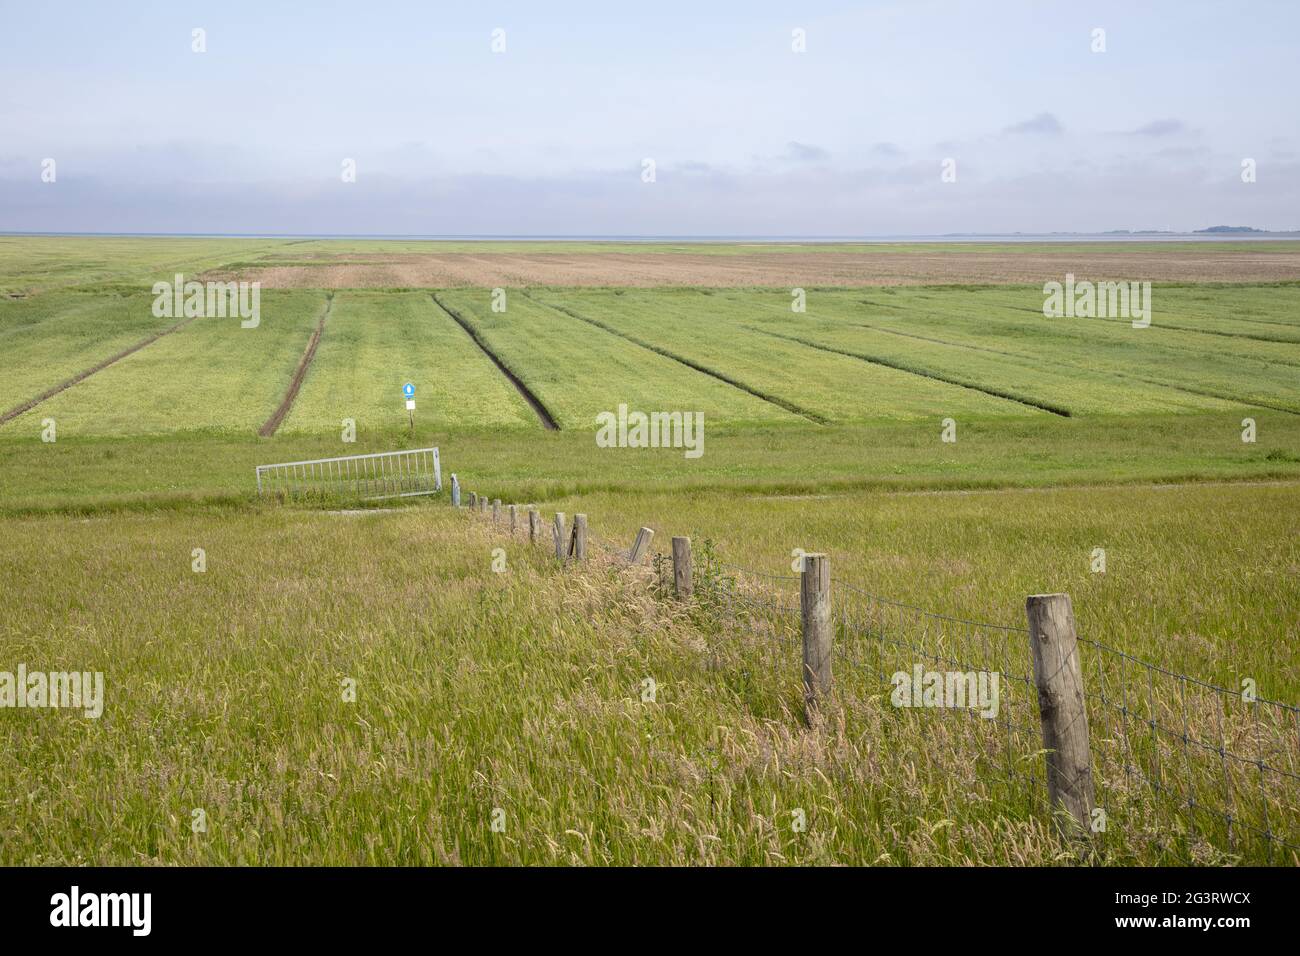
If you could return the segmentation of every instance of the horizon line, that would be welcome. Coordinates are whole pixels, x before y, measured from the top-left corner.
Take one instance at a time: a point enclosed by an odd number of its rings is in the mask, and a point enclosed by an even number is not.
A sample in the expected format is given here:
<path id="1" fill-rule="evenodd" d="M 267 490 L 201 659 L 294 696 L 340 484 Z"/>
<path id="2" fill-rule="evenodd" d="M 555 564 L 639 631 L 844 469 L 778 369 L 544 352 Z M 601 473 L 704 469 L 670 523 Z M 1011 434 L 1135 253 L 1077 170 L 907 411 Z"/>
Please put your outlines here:
<path id="1" fill-rule="evenodd" d="M 198 238 L 299 239 L 336 240 L 361 239 L 404 241 L 455 241 L 478 242 L 503 241 L 530 242 L 663 242 L 848 243 L 966 240 L 973 241 L 1062 239 L 1183 238 L 1245 241 L 1264 239 L 1300 239 L 1300 229 L 1276 231 L 1253 228 L 1249 231 L 1213 231 L 1206 229 L 1185 232 L 1170 230 L 1114 230 L 1099 232 L 1075 232 L 1071 231 L 982 233 L 976 232 L 917 234 L 818 235 L 670 234 L 457 234 L 379 233 L 213 232 L 129 231 L 59 231 L 0 230 L 2 237 Z"/>

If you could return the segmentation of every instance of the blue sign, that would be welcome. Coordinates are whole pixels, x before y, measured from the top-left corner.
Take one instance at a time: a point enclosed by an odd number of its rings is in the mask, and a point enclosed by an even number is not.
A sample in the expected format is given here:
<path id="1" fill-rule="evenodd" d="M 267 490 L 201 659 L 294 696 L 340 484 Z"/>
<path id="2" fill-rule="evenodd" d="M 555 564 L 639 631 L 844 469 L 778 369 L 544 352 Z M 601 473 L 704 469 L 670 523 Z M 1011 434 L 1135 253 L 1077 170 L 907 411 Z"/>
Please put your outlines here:
<path id="1" fill-rule="evenodd" d="M 415 391 L 415 386 L 409 382 L 404 385 L 402 390 L 404 395 L 407 399 L 413 398 Z"/>

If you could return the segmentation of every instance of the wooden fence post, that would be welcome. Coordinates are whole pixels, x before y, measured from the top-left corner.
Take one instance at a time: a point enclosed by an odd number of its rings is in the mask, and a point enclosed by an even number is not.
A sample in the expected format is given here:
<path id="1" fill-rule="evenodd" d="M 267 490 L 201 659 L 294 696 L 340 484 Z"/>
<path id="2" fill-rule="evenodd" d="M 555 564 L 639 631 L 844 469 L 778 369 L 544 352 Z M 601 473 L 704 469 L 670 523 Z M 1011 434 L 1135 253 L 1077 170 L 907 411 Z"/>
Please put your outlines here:
<path id="1" fill-rule="evenodd" d="M 587 554 L 587 516 L 583 514 L 575 514 L 572 534 L 571 553 L 575 560 L 580 562 L 586 560 Z"/>
<path id="2" fill-rule="evenodd" d="M 488 500 L 486 496 L 481 496 L 479 499 L 479 511 L 481 515 L 486 516 L 488 504 Z"/>
<path id="3" fill-rule="evenodd" d="M 647 551 L 654 536 L 654 530 L 647 527 L 642 527 L 639 531 L 634 543 L 629 553 L 628 561 L 632 564 L 639 564 Z"/>
<path id="4" fill-rule="evenodd" d="M 1026 605 L 1044 748 L 1046 752 L 1049 805 L 1064 808 L 1085 834 L 1089 833 L 1095 796 L 1091 765 L 1089 734 L 1081 670 L 1078 658 L 1076 626 L 1070 598 L 1065 594 L 1029 595 Z"/>
<path id="5" fill-rule="evenodd" d="M 470 507 L 471 511 L 477 511 L 478 503 L 478 497 L 476 493 L 470 491 L 469 495 Z"/>
<path id="6" fill-rule="evenodd" d="M 508 506 L 509 524 L 510 533 L 513 536 L 516 530 L 517 524 L 517 505 L 512 504 Z"/>
<path id="7" fill-rule="evenodd" d="M 501 499 L 498 498 L 493 500 L 492 507 L 492 515 L 494 524 L 499 522 L 500 517 L 501 505 L 502 504 Z"/>
<path id="8" fill-rule="evenodd" d="M 566 524 L 565 513 L 561 512 L 557 512 L 555 516 L 554 527 L 554 540 L 556 556 L 562 563 L 565 561 L 568 541 L 566 533 Z"/>
<path id="9" fill-rule="evenodd" d="M 451 473 L 451 504 L 458 509 L 461 505 L 461 490 L 456 473 Z"/>
<path id="10" fill-rule="evenodd" d="M 683 536 L 673 536 L 672 541 L 672 552 L 675 592 L 678 599 L 685 601 L 692 597 L 693 589 L 693 576 L 691 546 L 690 538 Z"/>
<path id="11" fill-rule="evenodd" d="M 825 554 L 804 554 L 801 578 L 801 616 L 803 651 L 802 655 L 805 708 L 805 717 L 811 723 L 819 702 L 829 694 L 832 682 L 832 649 L 833 627 L 831 611 L 831 583 L 829 561 Z"/>
<path id="12" fill-rule="evenodd" d="M 536 508 L 530 505 L 528 510 L 529 528 L 529 536 L 530 544 L 535 544 L 541 532 L 541 524 L 540 515 Z"/>

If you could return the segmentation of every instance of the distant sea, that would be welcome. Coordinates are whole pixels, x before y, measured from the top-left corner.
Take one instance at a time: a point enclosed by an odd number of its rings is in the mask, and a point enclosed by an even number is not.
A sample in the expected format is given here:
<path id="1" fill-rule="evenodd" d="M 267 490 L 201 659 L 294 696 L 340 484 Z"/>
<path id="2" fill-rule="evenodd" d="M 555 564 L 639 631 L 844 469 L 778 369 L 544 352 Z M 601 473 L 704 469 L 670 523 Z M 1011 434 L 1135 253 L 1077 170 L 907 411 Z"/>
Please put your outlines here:
<path id="1" fill-rule="evenodd" d="M 749 243 L 757 244 L 816 243 L 968 243 L 1188 242 L 1300 240 L 1300 232 L 1217 233 L 1135 232 L 1101 233 L 891 235 L 871 236 L 806 236 L 684 235 L 678 236 L 640 235 L 496 235 L 229 233 L 20 232 L 0 231 L 3 236 L 66 236 L 166 238 L 338 239 L 482 242 L 608 242 L 631 243 Z"/>

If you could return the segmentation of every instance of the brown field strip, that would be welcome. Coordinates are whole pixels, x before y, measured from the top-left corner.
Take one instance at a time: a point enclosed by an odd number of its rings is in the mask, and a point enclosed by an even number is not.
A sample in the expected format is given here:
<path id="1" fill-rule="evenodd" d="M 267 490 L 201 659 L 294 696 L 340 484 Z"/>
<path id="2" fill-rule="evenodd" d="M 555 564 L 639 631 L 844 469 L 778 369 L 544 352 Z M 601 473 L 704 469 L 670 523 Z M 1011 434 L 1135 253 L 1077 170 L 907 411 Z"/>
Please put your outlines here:
<path id="1" fill-rule="evenodd" d="M 1022 284 L 1061 280 L 1067 271 L 1082 278 L 1147 280 L 1155 282 L 1268 282 L 1300 279 L 1300 241 L 1294 251 L 1202 250 L 1192 244 L 1163 251 L 1108 249 L 1089 250 L 1036 248 L 1022 251 L 940 250 L 919 246 L 904 250 L 863 248 L 821 252 L 812 245 L 798 251 L 747 251 L 731 254 L 625 251 L 614 248 L 601 252 L 482 252 L 341 253 L 277 265 L 244 263 L 238 268 L 211 272 L 206 278 L 257 280 L 266 288 L 435 288 L 545 285 L 572 286 L 837 287 L 942 284 Z"/>

